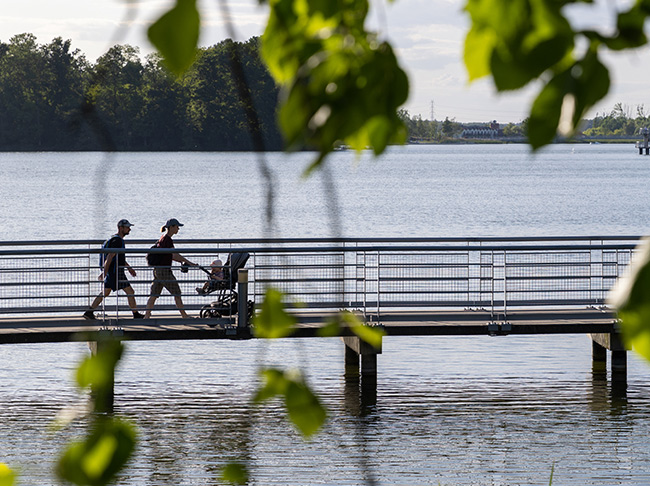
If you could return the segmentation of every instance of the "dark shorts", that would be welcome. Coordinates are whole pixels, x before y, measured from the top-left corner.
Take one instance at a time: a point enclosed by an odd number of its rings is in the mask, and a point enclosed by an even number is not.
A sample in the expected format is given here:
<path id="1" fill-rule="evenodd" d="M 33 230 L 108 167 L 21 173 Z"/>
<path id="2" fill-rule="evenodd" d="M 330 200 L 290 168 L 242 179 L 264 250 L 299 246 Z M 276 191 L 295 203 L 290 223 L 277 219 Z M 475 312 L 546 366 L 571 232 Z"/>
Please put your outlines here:
<path id="1" fill-rule="evenodd" d="M 169 293 L 175 296 L 181 295 L 180 287 L 170 268 L 162 267 L 154 267 L 154 280 L 151 287 L 151 296 L 160 296 L 163 288 L 167 289 Z"/>
<path id="2" fill-rule="evenodd" d="M 117 272 L 115 271 L 110 272 L 104 279 L 104 286 L 114 291 L 120 290 L 131 286 L 125 275 L 124 270 L 118 270 Z"/>

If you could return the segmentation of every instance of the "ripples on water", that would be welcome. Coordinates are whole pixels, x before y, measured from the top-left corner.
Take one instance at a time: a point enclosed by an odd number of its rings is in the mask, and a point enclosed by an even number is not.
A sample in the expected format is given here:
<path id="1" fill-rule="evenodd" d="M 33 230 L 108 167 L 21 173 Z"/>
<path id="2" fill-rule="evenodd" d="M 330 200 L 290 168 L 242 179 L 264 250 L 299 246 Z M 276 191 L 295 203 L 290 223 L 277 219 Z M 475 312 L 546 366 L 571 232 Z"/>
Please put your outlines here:
<path id="1" fill-rule="evenodd" d="M 358 382 L 347 383 L 343 375 L 343 347 L 339 340 L 285 340 L 266 345 L 256 342 L 130 342 L 116 379 L 116 410 L 136 423 L 141 436 L 135 456 L 119 485 L 217 485 L 220 467 L 236 458 L 250 463 L 253 484 L 262 485 L 439 485 L 547 485 L 554 464 L 556 485 L 650 485 L 650 399 L 648 366 L 630 354 L 627 391 L 613 387 L 610 377 L 592 370 L 590 341 L 584 336 L 499 337 L 495 338 L 387 338 L 380 356 L 377 391 L 361 397 Z M 532 157 L 524 146 L 411 147 L 391 149 L 383 160 L 354 162 L 354 153 L 338 153 L 331 157 L 345 236 L 481 236 L 643 234 L 650 228 L 649 158 L 637 156 L 632 146 L 556 146 Z M 104 180 L 95 180 L 105 155 L 63 154 L 1 154 L 0 207 L 4 240 L 105 238 L 123 216 L 135 223 L 132 238 L 157 238 L 160 224 L 172 215 L 187 223 L 179 237 L 264 237 L 264 186 L 252 154 L 118 154 Z M 87 348 L 84 344 L 1 345 L 0 460 L 19 470 L 21 486 L 52 486 L 52 466 L 65 441 L 83 432 L 83 423 L 54 434 L 46 429 L 60 408 L 80 400 L 70 375 Z M 267 364 L 303 367 L 331 414 L 323 432 L 306 444 L 292 431 L 277 403 L 257 410 L 249 406 L 259 360 Z M 332 204 L 318 177 L 302 182 L 299 177 L 312 155 L 267 156 L 278 181 L 277 231 L 280 237 L 330 236 L 327 206 Z"/>
<path id="2" fill-rule="evenodd" d="M 302 485 L 307 484 L 356 485 L 370 479 L 382 484 L 502 485 L 523 484 L 546 484 L 555 466 L 555 484 L 649 484 L 650 392 L 647 388 L 648 366 L 630 355 L 628 391 L 616 390 L 607 376 L 591 370 L 590 341 L 584 336 L 508 337 L 502 338 L 386 338 L 379 364 L 378 392 L 360 397 L 359 384 L 344 380 L 342 345 L 338 339 L 286 340 L 266 345 L 254 342 L 219 342 L 129 343 L 116 382 L 116 412 L 136 422 L 140 435 L 137 453 L 118 485 L 217 485 L 220 468 L 229 460 L 246 460 L 251 466 L 254 484 Z M 19 469 L 26 485 L 52 485 L 52 464 L 64 441 L 82 432 L 83 423 L 61 433 L 47 433 L 47 426 L 61 407 L 79 400 L 70 377 L 75 364 L 87 351 L 84 344 L 2 346 L 0 350 L 5 384 L 0 406 L 2 460 Z M 329 409 L 330 417 L 324 431 L 310 442 L 303 442 L 289 427 L 278 403 L 257 409 L 249 405 L 260 355 L 266 364 L 306 367 L 309 380 Z"/>

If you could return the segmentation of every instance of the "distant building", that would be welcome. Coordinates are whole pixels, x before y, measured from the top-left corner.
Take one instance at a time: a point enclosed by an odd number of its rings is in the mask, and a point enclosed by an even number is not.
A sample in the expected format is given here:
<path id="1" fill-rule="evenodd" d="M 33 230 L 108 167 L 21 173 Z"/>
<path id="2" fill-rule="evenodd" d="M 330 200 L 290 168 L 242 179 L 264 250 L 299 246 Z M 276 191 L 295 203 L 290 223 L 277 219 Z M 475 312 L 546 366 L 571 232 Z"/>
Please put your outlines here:
<path id="1" fill-rule="evenodd" d="M 465 127 L 461 134 L 461 138 L 474 139 L 494 139 L 499 138 L 502 134 L 499 124 L 495 119 L 487 124 L 473 125 Z"/>

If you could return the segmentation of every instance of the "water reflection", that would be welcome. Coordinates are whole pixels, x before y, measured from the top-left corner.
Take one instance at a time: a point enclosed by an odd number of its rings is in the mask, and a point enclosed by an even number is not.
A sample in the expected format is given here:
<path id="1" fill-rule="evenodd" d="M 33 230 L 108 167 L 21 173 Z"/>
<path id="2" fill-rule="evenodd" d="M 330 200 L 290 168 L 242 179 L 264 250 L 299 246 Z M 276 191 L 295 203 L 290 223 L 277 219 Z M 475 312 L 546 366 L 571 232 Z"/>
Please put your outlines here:
<path id="1" fill-rule="evenodd" d="M 114 411 L 136 423 L 140 438 L 134 458 L 117 484 L 133 486 L 157 484 L 196 485 L 220 484 L 220 469 L 233 459 L 249 465 L 253 484 L 302 486 L 313 484 L 547 484 L 554 463 L 557 484 L 626 485 L 649 484 L 650 465 L 650 391 L 638 363 L 631 363 L 627 386 L 620 387 L 600 364 L 592 366 L 588 347 L 573 370 L 560 360 L 538 359 L 532 372 L 506 364 L 498 375 L 486 372 L 486 364 L 457 366 L 456 355 L 437 345 L 438 360 L 417 364 L 414 346 L 409 348 L 410 366 L 387 345 L 376 382 L 345 373 L 340 342 L 334 340 L 331 347 L 318 344 L 320 361 L 310 369 L 310 381 L 330 412 L 324 431 L 306 443 L 288 422 L 281 404 L 273 401 L 259 409 L 249 404 L 256 383 L 250 374 L 233 370 L 254 354 L 252 344 L 187 343 L 137 345 L 129 343 L 128 357 L 118 375 Z M 55 483 L 51 467 L 66 441 L 83 434 L 83 421 L 57 434 L 47 434 L 47 427 L 60 408 L 79 399 L 74 389 L 60 385 L 69 381 L 69 366 L 52 357 L 46 372 L 37 361 L 46 347 L 36 348 L 22 360 L 5 357 L 4 392 L 0 397 L 0 459 L 21 471 L 20 485 L 48 486 Z M 287 362 L 287 348 L 281 345 L 267 354 Z M 314 355 L 312 345 L 307 342 L 305 352 Z M 520 346 L 518 358 L 528 356 Z M 500 347 L 507 341 L 493 341 Z"/>

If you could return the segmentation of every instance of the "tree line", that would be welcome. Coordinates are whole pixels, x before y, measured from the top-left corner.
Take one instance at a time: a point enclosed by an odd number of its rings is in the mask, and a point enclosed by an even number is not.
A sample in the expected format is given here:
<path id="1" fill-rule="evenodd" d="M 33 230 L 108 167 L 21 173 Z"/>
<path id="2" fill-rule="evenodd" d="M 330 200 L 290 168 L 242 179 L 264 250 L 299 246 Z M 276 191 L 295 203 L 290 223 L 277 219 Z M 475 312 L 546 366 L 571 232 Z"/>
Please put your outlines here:
<path id="1" fill-rule="evenodd" d="M 117 44 L 91 64 L 78 49 L 72 49 L 70 41 L 59 37 L 44 45 L 38 45 L 33 34 L 19 34 L 0 46 L 0 151 L 106 150 L 161 151 L 192 150 L 218 151 L 227 150 L 249 150 L 253 148 L 244 108 L 240 101 L 231 67 L 231 55 L 233 46 L 238 51 L 267 150 L 282 149 L 282 139 L 277 127 L 276 116 L 279 89 L 259 56 L 259 38 L 254 37 L 245 42 L 223 41 L 211 47 L 199 49 L 195 63 L 182 77 L 176 77 L 166 69 L 159 54 L 151 54 L 142 59 L 137 47 Z"/>
<path id="2" fill-rule="evenodd" d="M 186 150 L 207 151 L 252 150 L 253 146 L 243 104 L 240 100 L 231 67 L 232 47 L 236 48 L 241 59 L 266 149 L 279 151 L 284 146 L 277 121 L 279 89 L 259 55 L 260 38 L 254 37 L 245 42 L 223 41 L 211 47 L 199 49 L 195 62 L 182 77 L 173 76 L 166 68 L 159 54 L 151 54 L 141 59 L 138 47 L 117 44 L 91 64 L 78 49 L 72 49 L 71 41 L 57 37 L 47 44 L 38 45 L 34 34 L 20 34 L 11 38 L 8 43 L 0 42 L 0 151 L 113 150 L 181 151 Z M 630 138 L 650 124 L 650 117 L 641 104 L 634 111 L 618 102 L 609 113 L 597 114 L 593 120 L 583 120 L 577 138 Z M 407 110 L 401 108 L 397 114 L 406 126 L 410 141 L 441 142 L 460 138 L 467 125 L 448 118 L 444 120 L 425 120 L 419 115 L 411 116 Z M 517 123 L 501 124 L 502 138 L 526 140 L 527 119 Z"/>
<path id="3" fill-rule="evenodd" d="M 610 112 L 597 113 L 593 119 L 583 119 L 574 137 L 575 140 L 586 139 L 628 139 L 638 137 L 642 128 L 650 128 L 650 114 L 646 110 L 643 104 L 637 105 L 634 109 L 620 102 L 615 104 Z M 411 141 L 443 142 L 461 138 L 463 132 L 466 128 L 478 126 L 476 123 L 462 123 L 448 117 L 441 121 L 433 120 L 425 120 L 419 115 L 411 116 L 407 110 L 401 109 L 398 114 L 407 127 Z M 527 137 L 528 123 L 529 119 L 527 118 L 517 123 L 509 122 L 500 126 L 500 138 L 508 140 L 518 140 L 525 141 Z"/>

